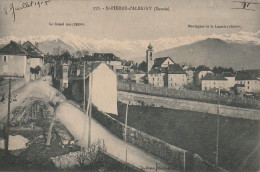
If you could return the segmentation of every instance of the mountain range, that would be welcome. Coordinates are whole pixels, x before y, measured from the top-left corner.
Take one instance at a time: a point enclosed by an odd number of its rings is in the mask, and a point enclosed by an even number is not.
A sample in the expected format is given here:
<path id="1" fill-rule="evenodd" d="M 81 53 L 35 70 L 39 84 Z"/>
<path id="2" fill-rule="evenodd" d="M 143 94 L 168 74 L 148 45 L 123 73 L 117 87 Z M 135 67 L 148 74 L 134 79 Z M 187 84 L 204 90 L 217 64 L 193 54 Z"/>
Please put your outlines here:
<path id="1" fill-rule="evenodd" d="M 170 56 L 176 63 L 185 63 L 190 64 L 195 67 L 202 64 L 211 67 L 215 66 L 232 67 L 235 69 L 240 69 L 244 68 L 251 69 L 260 67 L 260 31 L 255 33 L 247 32 L 242 32 L 230 34 L 203 36 L 168 38 L 162 38 L 155 40 L 128 40 L 124 41 L 103 39 L 104 40 L 94 40 L 72 34 L 67 32 L 61 35 L 32 36 L 20 38 L 13 36 L 5 37 L 0 39 L 0 47 L 1 47 L 13 40 L 17 42 L 24 42 L 28 40 L 33 43 L 37 42 L 40 50 L 44 53 L 54 54 L 57 49 L 70 51 L 71 54 L 75 54 L 79 50 L 86 50 L 92 53 L 97 52 L 104 53 L 106 52 L 113 53 L 122 59 L 129 60 L 133 60 L 140 63 L 140 62 L 145 60 L 145 53 L 147 46 L 151 43 L 154 49 L 154 53 L 155 57 Z"/>

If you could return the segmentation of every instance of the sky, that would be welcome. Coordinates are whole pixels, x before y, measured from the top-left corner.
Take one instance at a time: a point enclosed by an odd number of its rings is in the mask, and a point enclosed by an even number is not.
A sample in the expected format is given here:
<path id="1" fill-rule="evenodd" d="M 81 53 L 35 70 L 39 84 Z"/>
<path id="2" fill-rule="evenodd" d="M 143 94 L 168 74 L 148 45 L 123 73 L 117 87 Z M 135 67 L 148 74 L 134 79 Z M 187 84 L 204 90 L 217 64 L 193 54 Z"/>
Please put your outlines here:
<path id="1" fill-rule="evenodd" d="M 249 10 L 233 9 L 231 8 L 242 8 L 241 4 L 232 0 L 38 0 L 40 1 L 32 0 L 35 2 L 43 3 L 40 7 L 36 5 L 19 10 L 15 10 L 15 21 L 13 21 L 12 9 L 12 5 L 16 8 L 21 7 L 24 2 L 30 4 L 31 0 L 12 0 L 1 0 L 0 5 L 0 38 L 10 36 L 22 37 L 42 35 L 60 35 L 67 32 L 91 39 L 102 40 L 100 39 L 125 40 L 153 40 L 161 38 L 166 38 L 205 35 L 220 34 L 225 34 L 236 33 L 241 31 L 252 32 L 257 32 L 260 28 L 260 4 L 250 4 L 248 8 L 256 11 Z M 119 6 L 136 7 L 140 6 L 145 7 L 152 7 L 152 11 L 146 10 L 105 10 L 107 6 Z M 54 26 L 49 23 L 83 23 L 85 26 Z M 220 28 L 216 29 L 214 25 L 227 25 L 225 26 L 235 25 L 240 27 L 234 28 Z M 188 25 L 194 25 L 213 26 L 213 28 L 189 28 Z M 154 11 L 154 7 L 167 8 L 170 11 Z M 260 0 L 251 0 L 250 2 L 260 2 Z M 94 7 L 98 7 L 102 10 L 94 10 Z M 45 1 L 49 1 L 45 6 Z"/>

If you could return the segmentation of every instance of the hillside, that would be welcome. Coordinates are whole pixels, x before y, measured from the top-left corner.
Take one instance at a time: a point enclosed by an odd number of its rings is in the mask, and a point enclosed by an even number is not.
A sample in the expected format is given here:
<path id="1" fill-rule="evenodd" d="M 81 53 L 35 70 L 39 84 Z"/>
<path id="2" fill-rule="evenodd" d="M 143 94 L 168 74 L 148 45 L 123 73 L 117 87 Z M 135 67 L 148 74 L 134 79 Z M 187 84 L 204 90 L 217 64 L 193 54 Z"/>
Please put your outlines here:
<path id="1" fill-rule="evenodd" d="M 175 62 L 180 63 L 186 63 L 194 65 L 192 66 L 197 66 L 203 64 L 208 66 L 212 68 L 215 66 L 232 67 L 237 70 L 239 69 L 246 68 L 248 69 L 259 68 L 260 64 L 260 46 L 253 44 L 247 44 L 229 43 L 219 39 L 210 38 L 205 40 L 199 41 L 191 44 L 162 51 L 155 53 L 156 57 L 168 56 L 172 57 Z"/>

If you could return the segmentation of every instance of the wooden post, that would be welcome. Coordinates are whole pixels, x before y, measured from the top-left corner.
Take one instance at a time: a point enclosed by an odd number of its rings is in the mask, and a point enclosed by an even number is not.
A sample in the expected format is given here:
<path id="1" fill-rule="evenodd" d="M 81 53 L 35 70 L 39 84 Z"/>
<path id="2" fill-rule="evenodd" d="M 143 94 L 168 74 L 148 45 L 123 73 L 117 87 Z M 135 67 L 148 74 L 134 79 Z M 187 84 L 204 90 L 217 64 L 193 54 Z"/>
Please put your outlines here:
<path id="1" fill-rule="evenodd" d="M 183 168 L 184 172 L 185 172 L 186 168 L 185 170 L 186 166 L 186 151 L 184 149 L 184 163 Z"/>
<path id="2" fill-rule="evenodd" d="M 85 109 L 86 99 L 86 90 L 85 77 L 85 62 L 84 60 L 84 64 L 83 75 L 83 91 L 84 89 L 83 93 L 84 91 L 83 102 L 83 110 L 86 114 L 86 107 Z"/>
<path id="3" fill-rule="evenodd" d="M 218 169 L 218 161 L 219 147 L 219 113 L 220 99 L 220 89 L 219 87 L 218 94 L 218 99 L 217 114 L 217 130 L 216 145 L 216 166 Z"/>
<path id="4" fill-rule="evenodd" d="M 9 137 L 9 127 L 10 113 L 11 93 L 11 77 L 9 80 L 9 87 L 8 102 L 8 111 L 6 124 L 5 131 L 6 132 L 5 137 L 6 135 L 5 140 L 5 152 L 6 156 L 8 153 Z"/>
<path id="5" fill-rule="evenodd" d="M 127 103 L 126 110 L 125 122 L 124 133 L 124 139 L 126 143 L 127 140 L 127 127 L 128 113 L 128 109 L 129 103 Z"/>
<path id="6" fill-rule="evenodd" d="M 89 81 L 89 86 L 90 84 L 89 89 L 89 94 L 90 98 L 89 107 L 90 105 L 89 110 L 89 126 L 88 141 L 88 146 L 90 149 L 91 143 L 91 126 L 92 110 L 92 96 L 93 80 L 93 63 L 91 63 L 91 71 Z"/>

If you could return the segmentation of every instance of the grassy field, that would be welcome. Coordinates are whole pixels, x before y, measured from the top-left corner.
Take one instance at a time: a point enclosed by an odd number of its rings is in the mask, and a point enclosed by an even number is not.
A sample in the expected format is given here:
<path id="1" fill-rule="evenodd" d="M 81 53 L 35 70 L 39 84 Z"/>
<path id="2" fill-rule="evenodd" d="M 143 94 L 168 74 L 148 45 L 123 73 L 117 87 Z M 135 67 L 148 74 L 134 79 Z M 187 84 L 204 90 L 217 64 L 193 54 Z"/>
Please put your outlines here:
<path id="1" fill-rule="evenodd" d="M 217 120 L 217 116 L 209 114 L 195 112 L 175 110 L 162 108 L 139 106 L 129 106 L 128 119 L 128 125 L 167 142 L 171 144 L 198 154 L 205 159 L 213 163 L 215 162 L 216 140 Z M 259 148 L 260 138 L 260 121 L 256 121 L 224 117 L 220 117 L 219 163 L 219 165 L 227 169 L 234 171 L 241 167 L 242 163 L 253 150 L 258 146 L 258 148 L 246 162 L 243 168 L 246 171 L 255 171 L 260 169 L 260 152 Z M 124 123 L 126 105 L 124 104 L 118 103 L 119 116 L 112 116 Z"/>

